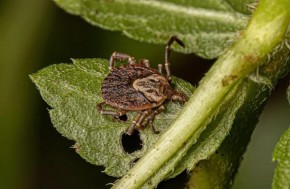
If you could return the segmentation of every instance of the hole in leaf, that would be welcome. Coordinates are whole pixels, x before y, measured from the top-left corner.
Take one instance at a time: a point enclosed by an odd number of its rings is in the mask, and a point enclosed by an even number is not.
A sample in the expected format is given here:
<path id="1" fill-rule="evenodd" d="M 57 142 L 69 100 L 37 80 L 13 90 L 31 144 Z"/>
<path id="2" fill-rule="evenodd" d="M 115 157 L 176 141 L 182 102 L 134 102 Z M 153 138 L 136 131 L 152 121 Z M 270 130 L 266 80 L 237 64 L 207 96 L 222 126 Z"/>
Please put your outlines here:
<path id="1" fill-rule="evenodd" d="M 129 154 L 139 150 L 142 149 L 142 140 L 141 140 L 139 131 L 135 130 L 133 134 L 132 135 L 128 135 L 124 133 L 122 136 L 122 145 L 125 152 L 129 153 Z"/>
<path id="2" fill-rule="evenodd" d="M 125 114 L 121 116 L 119 116 L 119 120 L 123 121 L 127 121 L 128 119 L 128 118 L 126 114 Z"/>

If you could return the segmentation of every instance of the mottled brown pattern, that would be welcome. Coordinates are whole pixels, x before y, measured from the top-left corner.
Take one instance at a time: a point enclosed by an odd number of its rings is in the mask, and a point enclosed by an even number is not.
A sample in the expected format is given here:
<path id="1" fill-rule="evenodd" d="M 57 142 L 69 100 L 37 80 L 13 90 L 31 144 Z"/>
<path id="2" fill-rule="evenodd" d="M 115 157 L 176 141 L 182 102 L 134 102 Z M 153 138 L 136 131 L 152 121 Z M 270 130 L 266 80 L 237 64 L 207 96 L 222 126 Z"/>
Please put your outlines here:
<path id="1" fill-rule="evenodd" d="M 152 103 L 154 103 L 158 105 L 162 104 L 163 102 L 167 97 L 165 93 L 166 91 L 164 90 L 170 87 L 170 85 L 167 79 L 163 76 L 159 74 L 152 74 L 148 76 L 143 78 L 139 78 L 133 81 L 133 88 L 141 93 Z"/>
<path id="2" fill-rule="evenodd" d="M 151 103 L 143 94 L 136 90 L 132 87 L 132 83 L 137 79 L 146 77 L 152 74 L 160 74 L 152 68 L 147 67 L 137 64 L 134 65 L 127 65 L 117 68 L 115 68 L 113 72 L 109 73 L 107 77 L 104 79 L 101 90 L 103 98 L 105 102 L 113 107 L 126 110 L 140 110 L 147 109 L 152 107 Z"/>

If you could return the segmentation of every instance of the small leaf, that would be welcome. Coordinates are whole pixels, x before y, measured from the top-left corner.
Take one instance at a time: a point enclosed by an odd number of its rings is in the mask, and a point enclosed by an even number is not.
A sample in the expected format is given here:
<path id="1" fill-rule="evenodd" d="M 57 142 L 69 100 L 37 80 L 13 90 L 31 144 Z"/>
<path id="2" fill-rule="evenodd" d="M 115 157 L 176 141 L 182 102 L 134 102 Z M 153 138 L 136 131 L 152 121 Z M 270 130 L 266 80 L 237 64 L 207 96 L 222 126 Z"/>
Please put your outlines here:
<path id="1" fill-rule="evenodd" d="M 273 189 L 288 188 L 289 188 L 290 184 L 290 126 L 287 131 L 284 132 L 279 141 L 276 145 L 273 154 L 273 161 L 278 161 L 278 164 L 275 170 L 272 186 Z M 290 85 L 287 90 L 287 98 L 290 105 Z"/>
<path id="2" fill-rule="evenodd" d="M 73 60 L 73 64 L 60 64 L 47 67 L 36 73 L 31 76 L 32 81 L 36 84 L 43 98 L 51 107 L 49 111 L 52 122 L 55 128 L 64 136 L 71 140 L 76 141 L 75 147 L 77 152 L 85 159 L 93 164 L 105 166 L 105 172 L 112 176 L 119 177 L 125 174 L 132 166 L 134 162 L 144 154 L 147 149 L 151 147 L 158 137 L 158 135 L 153 133 L 149 127 L 140 132 L 140 137 L 143 143 L 142 149 L 130 154 L 125 152 L 122 145 L 121 138 L 125 130 L 131 124 L 136 112 L 128 113 L 128 122 L 115 122 L 110 116 L 100 115 L 95 106 L 102 101 L 100 94 L 101 83 L 105 77 L 109 72 L 108 67 L 109 64 L 107 60 L 97 59 L 79 59 Z M 177 115 L 181 108 L 179 103 L 168 102 L 165 106 L 166 112 L 160 114 L 154 121 L 154 126 L 161 132 L 167 128 L 170 123 Z M 193 87 L 188 83 L 180 79 L 173 77 L 173 84 L 175 88 L 189 96 L 193 92 Z"/>
<path id="3" fill-rule="evenodd" d="M 238 0 L 209 0 L 195 1 L 185 0 L 181 1 L 173 0 L 165 0 L 161 1 L 153 0 L 113 0 L 109 1 L 105 0 L 54 0 L 58 5 L 70 13 L 80 16 L 93 25 L 99 26 L 105 29 L 121 31 L 129 37 L 141 41 L 158 44 L 164 44 L 170 36 L 177 35 L 186 45 L 185 49 L 175 46 L 173 47 L 177 50 L 186 53 L 195 53 L 205 58 L 215 58 L 223 52 L 234 40 L 240 31 L 244 29 L 248 21 L 248 16 L 250 13 L 247 6 L 256 0 L 236 1 Z"/>
<path id="4" fill-rule="evenodd" d="M 278 161 L 278 164 L 275 170 L 274 178 L 272 186 L 273 189 L 286 189 L 290 187 L 290 126 L 287 131 L 283 134 L 276 146 L 273 155 L 273 159 L 274 161 Z"/>

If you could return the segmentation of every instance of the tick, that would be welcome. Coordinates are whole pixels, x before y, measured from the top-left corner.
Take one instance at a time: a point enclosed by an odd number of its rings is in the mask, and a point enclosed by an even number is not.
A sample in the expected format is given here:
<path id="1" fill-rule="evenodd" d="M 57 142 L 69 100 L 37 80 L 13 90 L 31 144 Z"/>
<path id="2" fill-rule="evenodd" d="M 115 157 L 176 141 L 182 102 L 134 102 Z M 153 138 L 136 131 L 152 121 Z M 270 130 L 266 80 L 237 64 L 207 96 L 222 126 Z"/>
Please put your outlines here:
<path id="1" fill-rule="evenodd" d="M 185 47 L 182 41 L 175 36 L 172 36 L 167 43 L 165 50 L 165 61 L 164 66 L 166 74 L 163 74 L 163 65 L 158 63 L 158 70 L 150 67 L 149 60 L 146 59 L 142 59 L 137 62 L 134 57 L 118 52 L 114 52 L 111 56 L 109 66 L 110 73 L 106 77 L 103 82 L 101 88 L 101 94 L 104 101 L 98 104 L 97 108 L 100 113 L 104 115 L 110 115 L 118 119 L 130 111 L 138 111 L 139 113 L 134 119 L 130 127 L 127 128 L 126 132 L 128 135 L 132 135 L 135 129 L 143 129 L 150 124 L 154 133 L 158 133 L 154 127 L 153 122 L 156 116 L 165 110 L 164 103 L 169 100 L 181 102 L 185 102 L 187 99 L 186 95 L 173 89 L 171 85 L 171 74 L 169 57 L 170 55 L 170 48 L 173 42 L 177 42 L 180 46 Z M 115 67 L 115 60 L 129 63 L 118 67 Z M 103 105 L 108 105 L 116 110 L 107 110 L 103 109 Z"/>

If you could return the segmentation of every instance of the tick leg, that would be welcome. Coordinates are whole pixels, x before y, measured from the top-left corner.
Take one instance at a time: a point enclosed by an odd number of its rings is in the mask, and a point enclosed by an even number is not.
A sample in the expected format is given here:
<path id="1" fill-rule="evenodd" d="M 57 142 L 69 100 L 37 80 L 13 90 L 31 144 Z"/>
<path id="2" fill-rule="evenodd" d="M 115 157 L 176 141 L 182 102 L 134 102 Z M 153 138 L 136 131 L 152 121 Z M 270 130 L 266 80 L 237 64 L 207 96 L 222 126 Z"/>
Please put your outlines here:
<path id="1" fill-rule="evenodd" d="M 172 45 L 174 41 L 178 43 L 180 46 L 185 47 L 185 46 L 182 41 L 175 36 L 171 36 L 167 43 L 165 50 L 165 68 L 168 80 L 171 81 L 171 76 L 170 63 L 169 59 L 170 55 L 171 44 Z"/>
<path id="2" fill-rule="evenodd" d="M 141 59 L 140 62 L 140 64 L 144 65 L 146 67 L 150 67 L 150 64 L 148 59 Z"/>
<path id="3" fill-rule="evenodd" d="M 135 129 L 142 128 L 142 124 L 145 119 L 152 113 L 152 109 L 148 109 L 148 110 L 142 112 L 138 114 L 132 123 L 130 127 L 126 130 L 126 134 L 131 135 L 132 135 Z"/>
<path id="4" fill-rule="evenodd" d="M 119 111 L 105 110 L 103 109 L 103 105 L 105 105 L 105 102 L 104 102 L 97 104 L 97 110 L 101 113 L 99 114 L 106 115 L 110 115 L 115 117 L 119 117 L 127 113 L 125 112 L 127 111 Z"/>
<path id="5" fill-rule="evenodd" d="M 153 124 L 153 122 L 156 116 L 165 111 L 165 107 L 162 105 L 157 108 L 159 109 L 154 110 L 147 118 L 146 123 L 145 121 L 144 127 L 145 127 L 149 124 L 150 124 L 153 132 L 154 133 L 158 134 L 160 132 L 158 131 L 157 131 Z"/>
<path id="6" fill-rule="evenodd" d="M 162 64 L 158 64 L 158 71 L 162 76 L 163 72 L 163 65 Z"/>
<path id="7" fill-rule="evenodd" d="M 109 69 L 111 72 L 114 68 L 115 60 L 123 61 L 127 61 L 130 64 L 135 64 L 136 62 L 135 58 L 126 54 L 121 53 L 117 52 L 115 52 L 111 55 L 110 60 Z"/>

